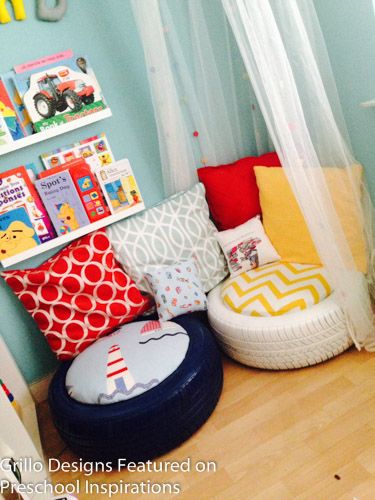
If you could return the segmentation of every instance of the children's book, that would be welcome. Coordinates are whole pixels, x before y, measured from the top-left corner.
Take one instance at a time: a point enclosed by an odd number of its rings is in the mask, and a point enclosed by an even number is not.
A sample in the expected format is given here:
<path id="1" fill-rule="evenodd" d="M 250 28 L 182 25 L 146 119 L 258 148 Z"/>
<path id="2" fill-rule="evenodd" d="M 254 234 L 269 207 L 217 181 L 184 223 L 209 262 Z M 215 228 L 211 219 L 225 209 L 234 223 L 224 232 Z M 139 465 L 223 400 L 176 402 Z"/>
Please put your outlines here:
<path id="1" fill-rule="evenodd" d="M 114 157 L 106 135 L 104 133 L 91 137 L 74 144 L 57 149 L 51 152 L 42 154 L 41 159 L 45 168 L 50 169 L 77 158 L 83 158 L 90 167 L 93 172 L 99 167 L 108 165 L 114 163 Z"/>
<path id="2" fill-rule="evenodd" d="M 27 163 L 29 164 L 25 164 L 25 167 L 28 175 L 32 183 L 35 184 L 36 179 L 37 180 L 39 173 L 39 172 L 35 164 L 33 163 Z"/>
<path id="3" fill-rule="evenodd" d="M 0 115 L 0 150 L 13 142 L 13 139 L 8 128 L 4 118 Z"/>
<path id="4" fill-rule="evenodd" d="M 15 86 L 28 112 L 36 132 L 67 123 L 80 118 L 102 110 L 106 108 L 100 87 L 86 57 L 76 56 L 70 50 L 14 67 L 14 80 Z"/>
<path id="5" fill-rule="evenodd" d="M 140 208 L 144 208 L 144 204 L 130 164 L 127 159 L 123 159 L 105 167 L 99 167 L 95 172 L 112 214 L 118 213 L 119 211 L 128 209 L 138 204 Z"/>
<path id="6" fill-rule="evenodd" d="M 89 166 L 83 158 L 76 158 L 52 169 L 43 171 L 39 175 L 39 179 L 43 179 L 64 171 L 68 170 L 74 183 L 77 193 L 80 198 L 90 222 L 94 222 L 108 216 L 110 212 L 100 188 L 95 175 L 91 170 Z"/>
<path id="7" fill-rule="evenodd" d="M 17 140 L 23 138 L 24 134 L 20 123 L 17 116 L 12 102 L 5 87 L 4 83 L 0 79 L 0 114 L 3 118 L 6 124 L 11 135 L 13 140 Z"/>
<path id="8" fill-rule="evenodd" d="M 1 80 L 10 99 L 13 105 L 16 115 L 24 136 L 30 135 L 34 132 L 32 123 L 24 104 L 15 86 L 13 78 L 14 76 L 14 71 L 9 71 L 1 76 Z"/>
<path id="9" fill-rule="evenodd" d="M 24 207 L 19 207 L 0 214 L 0 260 L 4 259 L 33 248 L 37 246 L 40 242 L 33 225 Z"/>
<path id="10" fill-rule="evenodd" d="M 94 222 L 108 216 L 110 213 L 101 191 L 95 175 L 92 172 L 89 166 L 84 159 L 80 158 L 67 163 L 66 166 L 70 165 L 69 170 L 76 188 L 78 194 L 82 202 L 90 222 Z"/>
<path id="11" fill-rule="evenodd" d="M 41 179 L 37 180 L 35 184 L 41 198 L 45 206 L 58 235 L 63 235 L 89 224 L 89 220 L 86 213 L 80 198 L 77 192 L 72 178 L 69 171 L 65 170 Z"/>
<path id="12" fill-rule="evenodd" d="M 21 166 L 0 174 L 0 215 L 21 207 L 24 208 L 29 218 L 37 236 L 41 242 L 49 241 L 55 237 L 55 233 L 50 220 L 39 196 L 24 166 Z"/>

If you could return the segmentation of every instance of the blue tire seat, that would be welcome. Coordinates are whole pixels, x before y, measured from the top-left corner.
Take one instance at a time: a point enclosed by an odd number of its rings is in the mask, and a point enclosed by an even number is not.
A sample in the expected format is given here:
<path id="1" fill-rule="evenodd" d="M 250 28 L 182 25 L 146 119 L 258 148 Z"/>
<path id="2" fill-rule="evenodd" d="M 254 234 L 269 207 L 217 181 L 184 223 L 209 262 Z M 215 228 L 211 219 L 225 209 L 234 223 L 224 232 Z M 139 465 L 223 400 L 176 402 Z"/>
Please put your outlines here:
<path id="1" fill-rule="evenodd" d="M 125 458 L 129 461 L 145 461 L 161 455 L 180 445 L 204 424 L 213 411 L 218 401 L 222 390 L 223 378 L 221 355 L 210 329 L 205 313 L 191 313 L 172 320 L 188 331 L 190 342 L 185 358 L 175 371 L 159 384 L 146 392 L 129 400 L 104 405 L 80 403 L 70 397 L 65 386 L 66 375 L 71 362 L 64 362 L 55 374 L 49 389 L 49 403 L 54 423 L 60 435 L 71 450 L 83 459 L 101 461 L 115 461 L 119 458 Z"/>

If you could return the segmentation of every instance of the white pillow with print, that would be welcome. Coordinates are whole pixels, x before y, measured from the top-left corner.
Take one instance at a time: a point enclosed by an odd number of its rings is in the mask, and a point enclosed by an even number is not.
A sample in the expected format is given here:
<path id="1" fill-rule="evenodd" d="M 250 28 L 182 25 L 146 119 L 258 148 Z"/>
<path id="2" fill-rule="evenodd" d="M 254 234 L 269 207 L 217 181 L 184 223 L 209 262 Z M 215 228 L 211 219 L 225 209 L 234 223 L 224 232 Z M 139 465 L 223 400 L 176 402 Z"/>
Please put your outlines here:
<path id="1" fill-rule="evenodd" d="M 280 260 L 280 256 L 274 248 L 265 232 L 259 216 L 257 216 L 240 225 L 235 228 L 217 233 L 216 237 L 226 257 L 231 276 L 235 276 L 252 269 L 272 262 Z"/>

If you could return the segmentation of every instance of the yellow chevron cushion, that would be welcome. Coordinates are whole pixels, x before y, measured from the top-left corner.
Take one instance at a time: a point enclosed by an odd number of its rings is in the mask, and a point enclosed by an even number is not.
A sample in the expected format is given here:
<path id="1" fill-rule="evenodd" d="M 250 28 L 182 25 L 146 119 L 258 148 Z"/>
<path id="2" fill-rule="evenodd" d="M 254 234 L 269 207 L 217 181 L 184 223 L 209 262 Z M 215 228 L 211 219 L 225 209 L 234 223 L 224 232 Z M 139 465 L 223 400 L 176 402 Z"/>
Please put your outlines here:
<path id="1" fill-rule="evenodd" d="M 277 316 L 302 310 L 320 302 L 330 295 L 332 291 L 323 267 L 316 265 L 301 264 L 282 262 L 277 262 L 248 271 L 225 281 L 222 287 L 221 294 L 222 299 L 226 306 L 237 313 L 253 316 Z"/>

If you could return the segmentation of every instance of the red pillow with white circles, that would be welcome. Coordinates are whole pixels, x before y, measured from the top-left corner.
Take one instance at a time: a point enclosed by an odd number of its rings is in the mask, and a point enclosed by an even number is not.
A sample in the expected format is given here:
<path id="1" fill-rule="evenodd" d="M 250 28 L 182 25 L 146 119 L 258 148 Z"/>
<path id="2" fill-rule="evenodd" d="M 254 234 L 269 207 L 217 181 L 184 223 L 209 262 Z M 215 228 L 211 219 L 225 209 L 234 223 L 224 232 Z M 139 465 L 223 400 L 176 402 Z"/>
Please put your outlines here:
<path id="1" fill-rule="evenodd" d="M 134 283 L 125 273 L 115 259 L 111 245 L 103 228 L 76 241 L 37 268 L 2 272 L 1 275 L 17 296 L 43 332 L 53 352 L 62 360 L 70 359 L 76 356 L 99 338 L 107 334 L 120 325 L 131 321 L 150 307 L 149 299 L 143 296 Z"/>

